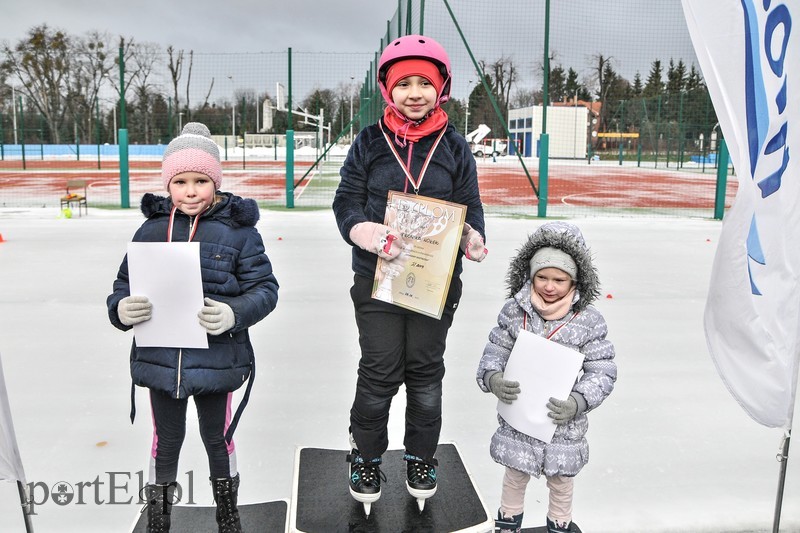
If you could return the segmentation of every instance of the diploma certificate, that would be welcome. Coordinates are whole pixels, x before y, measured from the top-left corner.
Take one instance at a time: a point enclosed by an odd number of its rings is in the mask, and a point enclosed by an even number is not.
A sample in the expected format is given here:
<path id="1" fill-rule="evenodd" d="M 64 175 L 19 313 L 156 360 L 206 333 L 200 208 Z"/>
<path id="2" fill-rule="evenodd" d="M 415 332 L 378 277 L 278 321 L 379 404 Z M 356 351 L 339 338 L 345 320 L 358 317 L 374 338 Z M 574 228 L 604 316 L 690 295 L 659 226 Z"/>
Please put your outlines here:
<path id="1" fill-rule="evenodd" d="M 467 206 L 422 196 L 389 191 L 384 224 L 401 234 L 405 244 L 404 249 L 398 257 L 390 261 L 378 258 L 373 287 L 372 297 L 440 320 L 452 276 L 464 225 Z"/>

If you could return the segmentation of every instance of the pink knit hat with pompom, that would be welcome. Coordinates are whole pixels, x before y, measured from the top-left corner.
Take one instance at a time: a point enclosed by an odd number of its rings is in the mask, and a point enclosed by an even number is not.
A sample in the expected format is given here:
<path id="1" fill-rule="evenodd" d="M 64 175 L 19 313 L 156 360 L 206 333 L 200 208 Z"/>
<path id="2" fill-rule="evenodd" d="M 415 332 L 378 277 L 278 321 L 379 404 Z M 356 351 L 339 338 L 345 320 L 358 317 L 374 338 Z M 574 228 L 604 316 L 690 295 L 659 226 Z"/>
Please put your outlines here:
<path id="1" fill-rule="evenodd" d="M 164 153 L 161 174 L 165 189 L 168 189 L 171 179 L 178 174 L 192 171 L 201 173 L 209 177 L 213 182 L 217 191 L 221 188 L 222 170 L 218 146 L 211 138 L 209 129 L 204 124 L 196 122 L 189 122 L 183 128 L 181 134 L 170 142 Z"/>

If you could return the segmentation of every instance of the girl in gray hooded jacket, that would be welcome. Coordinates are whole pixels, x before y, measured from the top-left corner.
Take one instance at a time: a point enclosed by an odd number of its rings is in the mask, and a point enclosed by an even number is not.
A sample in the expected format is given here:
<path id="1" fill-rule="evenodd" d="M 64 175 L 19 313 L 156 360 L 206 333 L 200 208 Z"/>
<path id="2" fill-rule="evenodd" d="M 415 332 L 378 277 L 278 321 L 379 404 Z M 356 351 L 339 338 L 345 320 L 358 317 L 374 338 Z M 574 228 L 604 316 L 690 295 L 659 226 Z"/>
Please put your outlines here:
<path id="1" fill-rule="evenodd" d="M 524 493 L 531 476 L 545 475 L 550 496 L 547 517 L 548 533 L 577 531 L 572 522 L 573 479 L 588 461 L 589 451 L 585 435 L 588 428 L 587 413 L 600 405 L 612 391 L 617 377 L 614 346 L 606 339 L 607 325 L 601 313 L 591 304 L 599 295 L 599 281 L 591 256 L 579 228 L 566 222 L 552 222 L 542 226 L 529 237 L 510 264 L 507 277 L 508 298 L 498 316 L 497 325 L 492 329 L 477 370 L 477 383 L 484 392 L 492 392 L 503 402 L 512 403 L 520 392 L 519 383 L 504 379 L 503 374 L 520 330 L 524 329 L 582 353 L 583 365 L 568 398 L 551 398 L 547 405 L 550 417 L 557 426 L 551 442 L 547 443 L 516 430 L 498 414 L 499 427 L 491 439 L 490 454 L 495 461 L 506 467 L 497 524 L 503 532 L 521 531 L 524 506 Z"/>

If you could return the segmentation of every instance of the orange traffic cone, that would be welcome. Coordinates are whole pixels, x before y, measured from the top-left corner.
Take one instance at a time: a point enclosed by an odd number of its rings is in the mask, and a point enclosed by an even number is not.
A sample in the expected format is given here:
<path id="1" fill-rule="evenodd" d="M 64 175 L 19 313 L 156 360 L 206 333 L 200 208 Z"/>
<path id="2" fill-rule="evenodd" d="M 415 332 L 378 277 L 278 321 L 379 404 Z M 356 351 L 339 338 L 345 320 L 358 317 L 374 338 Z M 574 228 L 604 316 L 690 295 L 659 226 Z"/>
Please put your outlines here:
<path id="1" fill-rule="evenodd" d="M 6 242 L 5 241 L 2 234 L 0 232 L 0 243 Z"/>

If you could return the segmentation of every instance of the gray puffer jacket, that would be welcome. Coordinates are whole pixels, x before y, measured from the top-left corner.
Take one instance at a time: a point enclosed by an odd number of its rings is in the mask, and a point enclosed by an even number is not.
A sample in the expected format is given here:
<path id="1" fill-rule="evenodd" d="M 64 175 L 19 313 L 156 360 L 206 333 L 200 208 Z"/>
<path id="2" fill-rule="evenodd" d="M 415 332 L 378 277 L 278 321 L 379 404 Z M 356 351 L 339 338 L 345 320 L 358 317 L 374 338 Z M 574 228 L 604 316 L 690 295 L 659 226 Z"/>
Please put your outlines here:
<path id="1" fill-rule="evenodd" d="M 492 373 L 504 370 L 520 329 L 524 326 L 526 330 L 545 337 L 565 323 L 550 339 L 582 353 L 584 357 L 582 370 L 573 388 L 573 394 L 579 394 L 585 401 L 586 409 L 566 424 L 558 426 L 551 442 L 546 443 L 517 431 L 498 415 L 499 427 L 492 438 L 489 452 L 496 462 L 535 476 L 575 476 L 589 460 L 589 450 L 585 435 L 588 429 L 587 413 L 600 405 L 613 390 L 617 375 L 614 346 L 606 339 L 607 325 L 599 311 L 590 304 L 599 295 L 599 281 L 589 252 L 578 227 L 564 222 L 555 222 L 543 225 L 528 239 L 511 263 L 507 278 L 509 297 L 498 316 L 497 326 L 492 329 L 477 371 L 477 383 L 484 392 L 490 392 L 484 378 Z M 559 320 L 545 321 L 534 309 L 531 302 L 530 258 L 541 247 L 555 247 L 569 254 L 575 261 L 578 268 L 576 291 L 578 298 L 567 315 Z"/>

